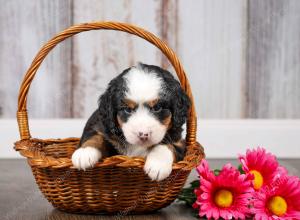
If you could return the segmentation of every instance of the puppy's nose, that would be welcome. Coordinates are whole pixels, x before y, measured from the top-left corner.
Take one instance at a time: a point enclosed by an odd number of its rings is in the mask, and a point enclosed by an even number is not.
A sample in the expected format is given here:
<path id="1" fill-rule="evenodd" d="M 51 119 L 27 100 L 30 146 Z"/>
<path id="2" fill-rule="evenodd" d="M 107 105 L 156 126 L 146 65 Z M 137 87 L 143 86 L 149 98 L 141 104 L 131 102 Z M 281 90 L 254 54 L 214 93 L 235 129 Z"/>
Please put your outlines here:
<path id="1" fill-rule="evenodd" d="M 147 141 L 150 135 L 150 133 L 148 132 L 138 132 L 138 136 L 141 141 Z"/>

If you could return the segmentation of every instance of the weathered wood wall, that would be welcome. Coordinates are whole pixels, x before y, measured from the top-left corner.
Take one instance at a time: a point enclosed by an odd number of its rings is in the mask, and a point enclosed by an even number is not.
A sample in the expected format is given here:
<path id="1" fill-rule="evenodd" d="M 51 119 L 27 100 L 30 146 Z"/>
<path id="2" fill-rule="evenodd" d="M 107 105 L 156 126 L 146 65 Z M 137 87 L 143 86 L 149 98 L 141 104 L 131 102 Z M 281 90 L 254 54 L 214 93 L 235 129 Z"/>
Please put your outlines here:
<path id="1" fill-rule="evenodd" d="M 152 32 L 168 42 L 171 47 L 177 52 L 188 74 L 193 90 L 199 117 L 204 118 L 300 118 L 300 0 L 230 0 L 226 1 L 212 0 L 176 0 L 152 1 L 128 0 L 124 1 L 96 0 L 87 1 L 79 0 L 34 0 L 26 2 L 20 0 L 0 1 L 0 117 L 8 118 L 15 116 L 18 88 L 23 75 L 39 48 L 56 33 L 73 24 L 95 20 L 115 20 L 137 24 Z M 88 117 L 97 105 L 97 98 L 103 91 L 110 80 L 124 69 L 138 61 L 159 65 L 171 69 L 168 62 L 157 49 L 142 40 L 124 33 L 109 31 L 93 31 L 78 35 L 66 41 L 53 50 L 42 65 L 32 85 L 28 102 L 28 109 L 31 117 Z"/>
<path id="2" fill-rule="evenodd" d="M 53 1 L 41 1 L 37 0 L 25 2 L 21 0 L 5 1 L 1 0 L 0 3 L 0 63 L 0 99 L 1 117 L 14 117 L 16 111 L 18 91 L 19 86 L 25 72 L 29 66 L 33 58 L 43 43 L 56 33 L 72 24 L 72 20 L 71 1 L 61 1 L 57 0 Z M 36 117 L 70 117 L 72 86 L 70 82 L 71 76 L 71 41 L 68 41 L 62 46 L 57 47 L 46 59 L 39 71 L 35 80 L 32 85 L 28 102 L 29 106 L 30 115 Z"/>
<path id="3" fill-rule="evenodd" d="M 300 118 L 300 1 L 296 0 L 281 1 L 265 0 L 251 0 L 249 3 L 249 20 L 247 54 L 247 69 L 246 88 L 248 104 L 247 113 L 247 117 L 276 118 Z"/>

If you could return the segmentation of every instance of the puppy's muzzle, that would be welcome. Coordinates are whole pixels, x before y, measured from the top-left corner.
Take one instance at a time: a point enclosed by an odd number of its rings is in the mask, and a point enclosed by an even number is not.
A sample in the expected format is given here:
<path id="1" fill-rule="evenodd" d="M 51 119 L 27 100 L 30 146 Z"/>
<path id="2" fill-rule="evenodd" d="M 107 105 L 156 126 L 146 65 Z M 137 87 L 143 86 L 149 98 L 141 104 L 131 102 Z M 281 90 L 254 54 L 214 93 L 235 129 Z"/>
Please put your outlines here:
<path id="1" fill-rule="evenodd" d="M 151 132 L 138 132 L 138 138 L 143 142 L 145 142 L 150 138 Z"/>

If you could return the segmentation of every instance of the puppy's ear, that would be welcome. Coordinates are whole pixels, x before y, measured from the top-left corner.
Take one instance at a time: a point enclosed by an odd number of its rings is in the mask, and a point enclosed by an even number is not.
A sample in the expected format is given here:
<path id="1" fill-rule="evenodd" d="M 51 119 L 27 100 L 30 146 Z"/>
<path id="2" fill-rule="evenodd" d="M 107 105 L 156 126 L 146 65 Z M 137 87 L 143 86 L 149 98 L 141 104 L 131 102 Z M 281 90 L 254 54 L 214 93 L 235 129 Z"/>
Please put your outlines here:
<path id="1" fill-rule="evenodd" d="M 98 108 L 104 129 L 107 135 L 112 135 L 112 134 L 120 136 L 123 133 L 117 124 L 117 115 L 118 107 L 120 104 L 122 98 L 127 90 L 126 83 L 123 77 L 130 69 L 129 67 L 116 77 L 110 81 L 106 90 L 103 95 L 101 95 L 98 101 Z"/>
<path id="2" fill-rule="evenodd" d="M 188 111 L 191 105 L 191 102 L 189 98 L 185 92 L 184 92 L 179 83 L 180 82 L 176 82 L 175 86 L 174 84 L 173 97 L 173 117 L 172 126 L 176 128 L 181 128 L 184 123 L 186 122 L 188 114 Z"/>
<path id="3" fill-rule="evenodd" d="M 104 127 L 105 133 L 109 134 L 113 133 L 113 132 L 115 128 L 115 119 L 114 114 L 115 116 L 115 111 L 113 107 L 113 95 L 109 87 L 100 97 L 98 101 L 98 105 L 99 105 L 98 109 L 101 117 L 100 116 L 103 125 Z"/>
<path id="4" fill-rule="evenodd" d="M 120 135 L 121 130 L 117 124 L 116 120 L 117 112 L 118 101 L 119 101 L 123 94 L 124 90 L 121 77 L 117 77 L 110 82 L 106 91 L 100 97 L 98 101 L 99 108 L 98 106 L 98 108 L 100 115 L 101 120 L 106 134 L 110 135 L 114 134 L 115 135 Z"/>

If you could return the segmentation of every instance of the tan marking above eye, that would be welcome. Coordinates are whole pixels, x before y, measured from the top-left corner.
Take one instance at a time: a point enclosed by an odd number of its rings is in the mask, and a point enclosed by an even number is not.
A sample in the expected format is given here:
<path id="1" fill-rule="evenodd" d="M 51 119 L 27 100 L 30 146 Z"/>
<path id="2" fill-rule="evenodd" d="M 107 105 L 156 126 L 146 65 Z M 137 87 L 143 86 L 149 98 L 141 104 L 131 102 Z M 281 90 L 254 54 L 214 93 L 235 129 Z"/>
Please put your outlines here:
<path id="1" fill-rule="evenodd" d="M 146 102 L 147 105 L 152 108 L 152 107 L 156 105 L 159 100 L 157 99 L 156 99 Z"/>
<path id="2" fill-rule="evenodd" d="M 132 109 L 136 108 L 138 104 L 132 100 L 128 99 L 124 99 L 123 103 L 124 102 L 125 105 L 126 103 L 127 107 L 131 108 Z"/>

